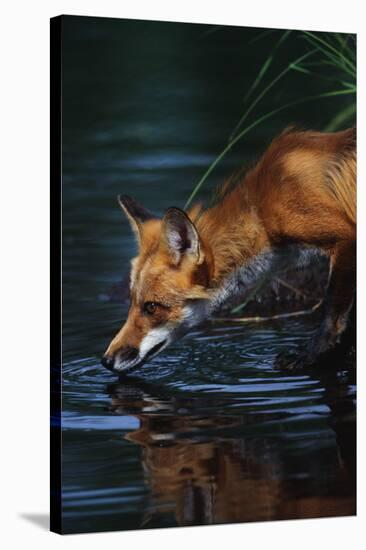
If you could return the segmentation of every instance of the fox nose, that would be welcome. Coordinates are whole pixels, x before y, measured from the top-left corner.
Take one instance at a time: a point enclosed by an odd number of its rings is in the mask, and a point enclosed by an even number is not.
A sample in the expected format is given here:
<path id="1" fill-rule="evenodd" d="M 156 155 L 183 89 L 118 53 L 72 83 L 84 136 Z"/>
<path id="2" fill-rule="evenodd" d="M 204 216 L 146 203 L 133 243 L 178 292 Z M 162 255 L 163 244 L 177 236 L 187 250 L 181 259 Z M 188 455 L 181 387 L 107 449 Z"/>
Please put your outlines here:
<path id="1" fill-rule="evenodd" d="M 104 355 L 101 360 L 101 362 L 102 366 L 103 366 L 109 370 L 113 370 L 114 362 L 114 357 L 109 355 Z"/>

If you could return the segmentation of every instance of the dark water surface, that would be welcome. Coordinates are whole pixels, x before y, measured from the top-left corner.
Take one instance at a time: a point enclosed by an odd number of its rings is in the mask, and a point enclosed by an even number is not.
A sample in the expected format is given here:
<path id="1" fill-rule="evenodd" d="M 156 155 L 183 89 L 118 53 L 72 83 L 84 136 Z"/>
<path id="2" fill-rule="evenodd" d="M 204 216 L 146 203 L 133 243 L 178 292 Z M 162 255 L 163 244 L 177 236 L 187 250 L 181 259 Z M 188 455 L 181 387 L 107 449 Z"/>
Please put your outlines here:
<path id="1" fill-rule="evenodd" d="M 284 374 L 273 367 L 275 354 L 305 344 L 314 329 L 317 319 L 243 324 L 212 323 L 174 344 L 135 375 L 120 381 L 100 366 L 99 358 L 126 316 L 128 305 L 108 302 L 109 288 L 125 274 L 136 248 L 130 230 L 115 201 L 117 193 L 129 193 L 160 214 L 171 205 L 183 206 L 193 186 L 222 147 L 241 114 L 243 94 L 272 45 L 270 36 L 254 46 L 249 44 L 259 30 L 230 29 L 207 35 L 207 26 L 82 19 L 73 17 L 64 20 L 63 207 L 63 531 L 73 532 L 345 515 L 355 514 L 355 377 L 353 364 L 325 372 Z M 205 199 L 226 172 L 258 155 L 278 130 L 295 121 L 308 127 L 320 128 L 334 115 L 332 103 L 291 113 L 258 129 L 221 164 L 200 196 Z M 275 101 L 285 100 L 286 88 L 275 91 Z M 299 43 L 293 38 L 290 49 L 295 56 Z M 292 91 L 304 85 L 297 79 L 291 83 Z M 288 61 L 289 50 L 280 55 Z"/>
<path id="2" fill-rule="evenodd" d="M 354 410 L 355 385 L 352 371 L 330 372 L 313 375 L 279 373 L 272 366 L 277 351 L 294 347 L 309 337 L 311 327 L 294 322 L 289 323 L 236 326 L 216 326 L 184 340 L 143 368 L 140 377 L 117 381 L 114 376 L 102 371 L 94 356 L 68 362 L 64 367 L 63 414 L 63 516 L 65 531 L 80 531 L 133 528 L 347 515 L 355 513 Z"/>

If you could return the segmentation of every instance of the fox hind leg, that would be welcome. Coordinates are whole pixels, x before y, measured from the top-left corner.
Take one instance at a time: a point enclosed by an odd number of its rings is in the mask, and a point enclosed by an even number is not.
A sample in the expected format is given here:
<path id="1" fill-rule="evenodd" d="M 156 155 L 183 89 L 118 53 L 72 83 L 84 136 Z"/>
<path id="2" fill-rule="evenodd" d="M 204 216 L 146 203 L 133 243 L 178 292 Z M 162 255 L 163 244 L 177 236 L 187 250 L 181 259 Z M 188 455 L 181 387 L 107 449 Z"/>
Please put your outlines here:
<path id="1" fill-rule="evenodd" d="M 346 328 L 351 308 L 354 300 L 355 292 L 356 255 L 354 242 L 345 241 L 338 243 L 331 253 L 331 271 L 329 283 L 324 302 L 324 317 L 320 327 L 313 339 L 310 352 L 316 355 L 323 352 L 339 343 Z"/>
<path id="2" fill-rule="evenodd" d="M 328 366 L 335 361 L 342 361 L 343 353 L 347 351 L 344 344 L 345 336 L 350 314 L 355 298 L 355 285 L 356 259 L 355 242 L 347 240 L 337 243 L 330 252 L 330 277 L 328 286 L 322 306 L 323 316 L 320 326 L 314 334 L 306 350 L 295 356 L 284 354 L 277 359 L 277 364 L 280 368 L 293 369 L 316 365 Z M 350 339 L 347 334 L 347 342 Z"/>

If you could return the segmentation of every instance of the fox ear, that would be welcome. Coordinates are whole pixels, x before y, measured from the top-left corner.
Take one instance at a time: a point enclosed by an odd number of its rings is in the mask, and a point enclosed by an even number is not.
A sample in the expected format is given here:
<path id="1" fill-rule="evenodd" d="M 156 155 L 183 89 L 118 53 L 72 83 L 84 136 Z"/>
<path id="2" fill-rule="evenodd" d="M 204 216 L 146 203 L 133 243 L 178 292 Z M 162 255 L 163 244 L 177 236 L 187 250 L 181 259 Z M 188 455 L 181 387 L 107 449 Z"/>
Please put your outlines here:
<path id="1" fill-rule="evenodd" d="M 151 213 L 136 201 L 132 198 L 126 195 L 118 195 L 118 201 L 122 209 L 125 213 L 136 236 L 140 239 L 141 235 L 141 228 L 143 223 L 151 219 L 156 218 Z"/>
<path id="2" fill-rule="evenodd" d="M 199 236 L 196 228 L 185 212 L 177 208 L 169 208 L 163 219 L 163 225 L 162 236 L 164 243 L 167 247 L 175 265 L 177 265 L 185 255 L 191 256 L 199 265 L 203 260 L 200 244 Z"/>

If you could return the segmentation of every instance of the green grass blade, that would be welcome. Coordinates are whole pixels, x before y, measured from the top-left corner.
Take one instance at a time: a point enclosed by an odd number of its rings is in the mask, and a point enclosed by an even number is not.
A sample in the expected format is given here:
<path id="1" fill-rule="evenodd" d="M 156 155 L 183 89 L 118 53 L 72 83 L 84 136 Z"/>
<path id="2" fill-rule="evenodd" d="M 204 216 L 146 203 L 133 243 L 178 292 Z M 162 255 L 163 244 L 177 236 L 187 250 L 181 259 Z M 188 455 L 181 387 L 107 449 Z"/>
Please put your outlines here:
<path id="1" fill-rule="evenodd" d="M 311 71 L 303 67 L 302 66 L 295 63 L 292 63 L 291 65 L 291 69 L 308 75 L 312 75 L 315 74 Z"/>
<path id="2" fill-rule="evenodd" d="M 319 44 L 319 46 L 325 54 L 325 48 L 334 53 L 334 57 L 338 58 L 343 61 L 344 65 L 349 67 L 349 69 L 355 77 L 356 73 L 356 67 L 354 62 L 353 62 L 347 57 L 338 49 L 334 47 L 326 41 L 322 39 L 318 36 L 308 31 L 304 31 L 304 34 L 309 37 L 314 41 L 324 46 L 322 49 Z"/>
<path id="3" fill-rule="evenodd" d="M 331 51 L 337 56 L 341 58 L 345 64 L 349 65 L 350 68 L 354 70 L 356 69 L 355 64 L 338 49 L 334 47 L 328 42 L 327 41 L 322 39 L 317 35 L 313 33 L 308 31 L 304 31 L 304 34 L 310 37 L 314 40 L 320 43 Z"/>
<path id="4" fill-rule="evenodd" d="M 263 77 L 267 71 L 271 64 L 273 60 L 273 55 L 270 55 L 265 61 L 260 69 L 260 70 L 252 85 L 249 89 L 244 97 L 243 101 L 246 102 L 249 98 L 252 93 L 257 87 L 260 83 Z"/>
<path id="5" fill-rule="evenodd" d="M 253 83 L 244 97 L 243 101 L 246 102 L 249 98 L 252 93 L 257 87 L 260 83 L 271 64 L 274 58 L 275 53 L 283 42 L 284 42 L 292 31 L 288 30 L 288 31 L 284 32 L 273 49 L 272 54 L 267 57 L 259 71 L 258 74 Z"/>
<path id="6" fill-rule="evenodd" d="M 334 84 L 339 84 L 345 87 L 350 89 L 354 89 L 355 87 L 355 83 L 345 81 L 338 78 L 333 78 L 317 72 L 315 72 L 306 68 L 309 65 L 304 66 L 300 65 L 297 65 L 292 67 L 293 69 L 313 77 L 330 82 Z M 324 66 L 324 63 L 321 63 L 322 66 Z"/>
<path id="7" fill-rule="evenodd" d="M 355 78 L 355 71 L 351 69 L 342 62 L 342 60 L 321 46 L 315 41 L 312 40 L 307 37 L 305 37 L 308 42 L 313 46 L 318 48 L 319 52 L 321 52 L 327 59 L 329 64 L 341 71 L 343 71 L 353 78 Z"/>
<path id="8" fill-rule="evenodd" d="M 349 104 L 335 116 L 328 124 L 324 131 L 331 132 L 335 131 L 341 128 L 344 123 L 350 119 L 356 112 L 356 102 Z"/>
<path id="9" fill-rule="evenodd" d="M 317 51 L 316 49 L 311 51 L 304 54 L 292 62 L 275 77 L 262 91 L 251 104 L 244 113 L 235 127 L 230 137 L 229 141 L 235 140 L 235 135 L 244 122 L 255 107 L 261 100 L 273 87 L 277 82 L 283 78 L 286 74 L 292 70 L 292 65 L 300 63 L 315 53 Z"/>
<path id="10" fill-rule="evenodd" d="M 341 81 L 341 83 L 344 87 L 355 90 L 355 83 L 345 82 L 347 81 Z"/>
<path id="11" fill-rule="evenodd" d="M 354 94 L 356 90 L 345 89 L 340 90 L 336 90 L 329 92 L 318 94 L 290 102 L 262 115 L 244 129 L 230 142 L 228 144 L 216 158 L 203 175 L 188 198 L 184 208 L 187 209 L 190 205 L 197 194 L 200 190 L 207 179 L 217 165 L 238 141 L 242 139 L 248 132 L 266 120 L 282 111 L 291 107 L 319 99 L 330 97 L 334 97 L 342 95 Z"/>
<path id="12" fill-rule="evenodd" d="M 343 39 L 343 37 L 340 33 L 335 33 L 334 36 L 335 39 L 338 43 L 343 51 L 347 51 L 348 55 L 354 58 L 355 58 L 354 52 L 353 51 L 349 45 L 349 40 L 351 36 L 350 34 L 346 34 Z"/>

